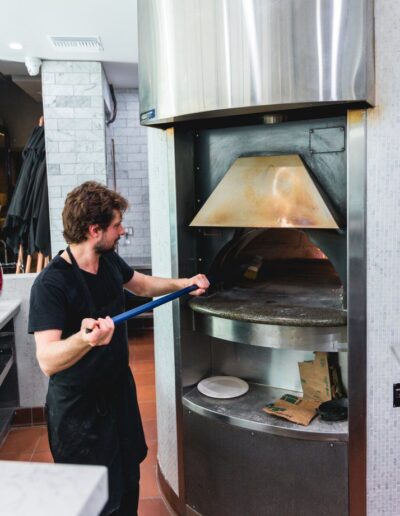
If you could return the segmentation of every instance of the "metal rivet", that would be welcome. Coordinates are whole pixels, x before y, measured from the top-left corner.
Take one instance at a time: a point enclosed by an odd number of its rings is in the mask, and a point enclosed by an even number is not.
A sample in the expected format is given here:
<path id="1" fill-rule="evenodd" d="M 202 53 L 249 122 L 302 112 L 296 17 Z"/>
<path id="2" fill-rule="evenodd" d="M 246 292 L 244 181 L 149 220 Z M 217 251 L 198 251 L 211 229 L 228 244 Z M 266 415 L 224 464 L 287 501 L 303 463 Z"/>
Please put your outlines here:
<path id="1" fill-rule="evenodd" d="M 332 443 L 330 443 L 330 447 L 333 448 L 334 446 L 334 444 Z"/>
<path id="2" fill-rule="evenodd" d="M 251 435 L 254 436 L 255 435 L 254 432 L 251 432 Z"/>
<path id="3" fill-rule="evenodd" d="M 197 199 L 197 203 L 201 203 L 201 199 Z"/>
<path id="4" fill-rule="evenodd" d="M 198 258 L 198 261 L 201 262 L 202 262 L 202 258 Z"/>
<path id="5" fill-rule="evenodd" d="M 196 166 L 196 169 L 197 171 L 201 169 L 200 168 L 199 166 Z"/>

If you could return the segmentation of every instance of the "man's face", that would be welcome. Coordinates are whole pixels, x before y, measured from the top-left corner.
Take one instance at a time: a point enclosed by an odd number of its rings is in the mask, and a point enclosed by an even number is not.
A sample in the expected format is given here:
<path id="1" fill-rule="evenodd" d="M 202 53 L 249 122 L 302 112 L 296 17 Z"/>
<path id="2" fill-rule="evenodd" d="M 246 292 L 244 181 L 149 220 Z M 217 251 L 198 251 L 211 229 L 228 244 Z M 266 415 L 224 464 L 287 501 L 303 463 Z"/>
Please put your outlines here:
<path id="1" fill-rule="evenodd" d="M 120 212 L 114 210 L 114 215 L 112 220 L 109 226 L 104 230 L 100 230 L 100 237 L 99 241 L 95 244 L 95 249 L 98 254 L 102 254 L 110 251 L 115 250 L 117 243 L 121 236 L 125 235 L 125 230 L 122 225 L 122 217 Z"/>

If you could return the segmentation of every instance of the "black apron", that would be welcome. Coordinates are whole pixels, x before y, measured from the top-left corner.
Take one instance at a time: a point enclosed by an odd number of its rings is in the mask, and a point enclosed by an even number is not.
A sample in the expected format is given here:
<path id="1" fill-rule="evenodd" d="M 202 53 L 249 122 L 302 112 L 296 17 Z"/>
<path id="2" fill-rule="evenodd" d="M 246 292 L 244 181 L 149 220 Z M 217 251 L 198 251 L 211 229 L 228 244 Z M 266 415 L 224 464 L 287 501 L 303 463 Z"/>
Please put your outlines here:
<path id="1" fill-rule="evenodd" d="M 70 368 L 55 374 L 50 378 L 47 399 L 48 432 L 51 451 L 56 463 L 103 465 L 108 466 L 109 492 L 109 500 L 102 514 L 108 514 L 118 508 L 123 494 L 137 488 L 139 480 L 139 464 L 145 458 L 147 451 L 137 400 L 135 384 L 129 366 L 126 325 L 120 325 L 115 328 L 112 340 L 108 345 L 95 347 Z M 86 317 L 96 318 L 116 315 L 124 310 L 124 299 L 123 290 L 114 279 L 109 265 L 103 259 L 103 265 L 107 273 L 111 302 L 97 310 L 86 282 L 69 248 L 67 248 L 76 278 L 88 307 L 88 313 L 82 315 L 82 319 Z M 76 328 L 67 328 L 63 333 L 62 338 L 66 338 L 77 331 Z"/>

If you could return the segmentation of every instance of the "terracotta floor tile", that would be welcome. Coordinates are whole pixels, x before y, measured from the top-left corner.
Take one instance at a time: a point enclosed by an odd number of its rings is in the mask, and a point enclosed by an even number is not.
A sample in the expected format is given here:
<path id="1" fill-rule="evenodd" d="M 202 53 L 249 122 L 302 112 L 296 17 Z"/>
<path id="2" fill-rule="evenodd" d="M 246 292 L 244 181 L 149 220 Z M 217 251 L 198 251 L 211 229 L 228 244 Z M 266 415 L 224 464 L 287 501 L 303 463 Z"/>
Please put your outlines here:
<path id="1" fill-rule="evenodd" d="M 43 431 L 41 427 L 27 427 L 21 428 L 11 429 L 3 445 L 0 449 L 1 453 L 13 453 L 32 454 L 36 447 L 39 441 Z"/>
<path id="2" fill-rule="evenodd" d="M 156 466 L 152 465 L 146 465 L 142 464 L 140 468 L 141 477 L 140 482 L 140 499 L 160 497 L 160 493 L 158 487 L 156 477 Z"/>
<path id="3" fill-rule="evenodd" d="M 50 450 L 48 439 L 47 428 L 43 428 L 43 430 L 42 434 L 34 451 L 34 453 L 41 452 L 49 452 Z"/>
<path id="4" fill-rule="evenodd" d="M 151 420 L 155 420 L 157 416 L 156 409 L 156 402 L 154 401 L 139 401 L 139 406 L 142 419 L 143 422 Z"/>
<path id="5" fill-rule="evenodd" d="M 154 354 L 153 345 L 148 348 L 144 347 L 144 349 L 140 348 L 139 349 L 135 349 L 133 355 L 133 360 L 135 361 L 150 360 L 154 360 Z"/>
<path id="6" fill-rule="evenodd" d="M 154 384 L 152 385 L 137 385 L 137 395 L 139 403 L 142 402 L 151 401 L 155 402 L 156 400 L 156 395 L 155 386 Z"/>
<path id="7" fill-rule="evenodd" d="M 139 516 L 170 516 L 170 514 L 161 498 L 156 498 L 154 499 L 146 499 L 140 500 L 139 504 L 138 513 Z"/>
<path id="8" fill-rule="evenodd" d="M 132 359 L 129 364 L 134 375 L 136 378 L 136 374 L 147 373 L 153 373 L 154 375 L 155 369 L 154 360 L 140 361 L 134 360 Z"/>
<path id="9" fill-rule="evenodd" d="M 148 421 L 144 421 L 143 424 L 144 431 L 146 440 L 150 441 L 157 440 L 157 424 L 156 420 L 150 420 Z"/>
<path id="10" fill-rule="evenodd" d="M 148 466 L 148 465 L 152 465 L 156 466 L 157 464 L 157 446 L 158 444 L 156 440 L 152 441 L 148 440 L 147 443 L 148 449 L 148 453 L 146 459 L 144 460 L 142 464 Z"/>
<path id="11" fill-rule="evenodd" d="M 136 385 L 154 385 L 155 383 L 155 373 L 153 372 L 139 372 L 134 375 L 135 379 Z"/>
<path id="12" fill-rule="evenodd" d="M 0 461 L 19 461 L 30 462 L 32 454 L 33 453 L 21 453 L 17 452 L 11 453 L 1 453 L 0 451 Z"/>
<path id="13" fill-rule="evenodd" d="M 32 455 L 31 462 L 33 462 L 54 463 L 54 461 L 50 451 L 43 451 L 39 452 L 36 452 Z"/>

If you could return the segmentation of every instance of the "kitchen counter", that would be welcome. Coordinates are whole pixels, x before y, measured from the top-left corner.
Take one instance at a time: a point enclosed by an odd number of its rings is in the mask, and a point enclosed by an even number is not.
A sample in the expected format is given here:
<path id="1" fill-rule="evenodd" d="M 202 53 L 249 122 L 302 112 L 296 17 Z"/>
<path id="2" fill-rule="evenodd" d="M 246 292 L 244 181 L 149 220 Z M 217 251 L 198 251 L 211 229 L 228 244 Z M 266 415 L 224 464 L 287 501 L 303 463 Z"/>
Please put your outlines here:
<path id="1" fill-rule="evenodd" d="M 28 515 L 37 516 L 94 516 L 99 514 L 108 499 L 107 468 L 102 466 L 84 466 L 6 461 L 0 461 L 0 512 L 2 516 L 24 516 Z"/>
<path id="2" fill-rule="evenodd" d="M 4 301 L 0 299 L 0 329 L 4 327 L 7 323 L 9 321 L 18 313 L 22 300 L 18 299 L 12 300 L 4 300 Z"/>

